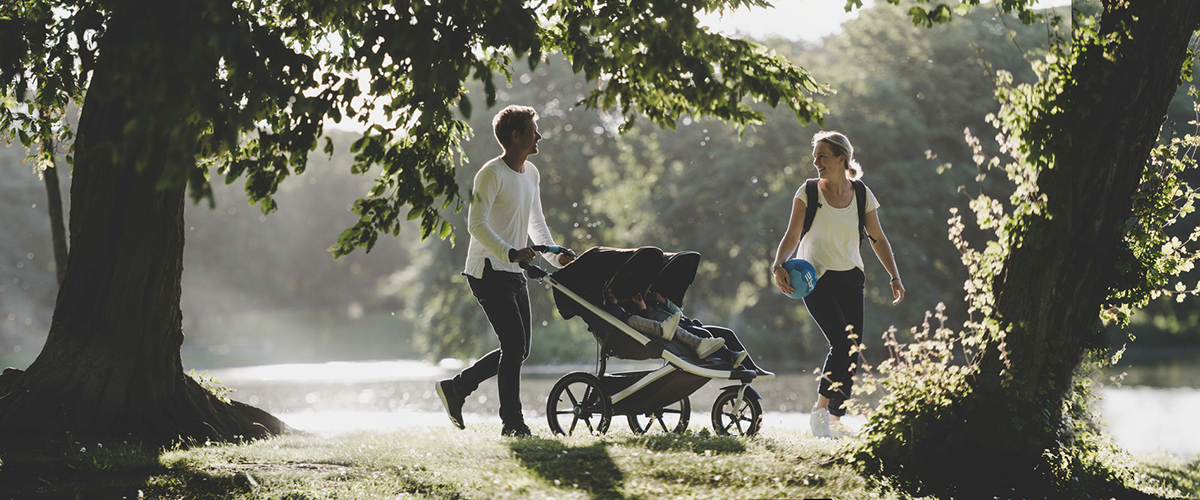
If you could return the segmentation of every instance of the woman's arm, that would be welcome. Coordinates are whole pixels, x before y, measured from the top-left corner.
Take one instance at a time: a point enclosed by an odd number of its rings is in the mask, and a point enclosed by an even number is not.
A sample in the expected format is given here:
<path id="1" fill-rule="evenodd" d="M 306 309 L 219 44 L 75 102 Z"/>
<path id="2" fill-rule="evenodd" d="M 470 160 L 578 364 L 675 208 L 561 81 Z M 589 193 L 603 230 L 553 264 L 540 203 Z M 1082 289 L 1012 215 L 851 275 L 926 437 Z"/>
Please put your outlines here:
<path id="1" fill-rule="evenodd" d="M 890 284 L 893 292 L 894 306 L 903 300 L 905 292 L 895 261 L 892 249 L 881 227 L 876 210 L 872 210 L 866 214 L 865 226 L 869 235 L 875 240 L 872 247 L 878 258 L 892 278 Z"/>
<path id="2" fill-rule="evenodd" d="M 790 280 L 788 274 L 781 266 L 796 249 L 802 236 L 804 218 L 806 211 L 806 203 L 799 198 L 794 198 L 792 211 L 787 229 L 778 247 L 772 267 L 772 271 L 778 288 L 785 294 L 793 293 L 794 289 L 790 284 Z"/>

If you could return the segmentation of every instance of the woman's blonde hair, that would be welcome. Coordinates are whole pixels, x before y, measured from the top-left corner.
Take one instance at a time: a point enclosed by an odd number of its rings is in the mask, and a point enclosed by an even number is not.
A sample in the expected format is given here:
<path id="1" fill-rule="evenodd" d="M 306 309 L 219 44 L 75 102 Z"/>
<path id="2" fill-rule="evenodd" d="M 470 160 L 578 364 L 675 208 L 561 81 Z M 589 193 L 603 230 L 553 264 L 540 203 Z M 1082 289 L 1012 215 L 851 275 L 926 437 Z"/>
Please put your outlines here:
<path id="1" fill-rule="evenodd" d="M 864 173 L 862 167 L 853 157 L 854 149 L 849 139 L 842 133 L 835 131 L 820 131 L 813 136 L 812 145 L 814 148 L 819 142 L 824 142 L 830 146 L 836 156 L 842 156 L 846 158 L 846 169 L 851 171 L 849 178 L 852 180 L 860 180 Z"/>

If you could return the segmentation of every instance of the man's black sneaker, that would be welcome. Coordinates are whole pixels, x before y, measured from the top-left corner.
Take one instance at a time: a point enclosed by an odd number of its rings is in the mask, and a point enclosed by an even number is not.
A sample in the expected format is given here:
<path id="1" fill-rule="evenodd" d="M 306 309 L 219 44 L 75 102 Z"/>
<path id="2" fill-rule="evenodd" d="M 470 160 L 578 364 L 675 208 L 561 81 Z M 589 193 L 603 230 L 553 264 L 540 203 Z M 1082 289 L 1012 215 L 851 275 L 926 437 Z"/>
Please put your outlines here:
<path id="1" fill-rule="evenodd" d="M 436 391 L 452 422 L 452 424 L 460 429 L 466 429 L 462 415 L 462 408 L 465 398 L 458 395 L 454 388 L 453 379 L 445 379 L 436 382 Z"/>
<path id="2" fill-rule="evenodd" d="M 523 421 L 515 424 L 504 424 L 502 431 L 502 436 L 511 437 L 527 437 L 532 436 L 531 430 L 529 428 Z"/>

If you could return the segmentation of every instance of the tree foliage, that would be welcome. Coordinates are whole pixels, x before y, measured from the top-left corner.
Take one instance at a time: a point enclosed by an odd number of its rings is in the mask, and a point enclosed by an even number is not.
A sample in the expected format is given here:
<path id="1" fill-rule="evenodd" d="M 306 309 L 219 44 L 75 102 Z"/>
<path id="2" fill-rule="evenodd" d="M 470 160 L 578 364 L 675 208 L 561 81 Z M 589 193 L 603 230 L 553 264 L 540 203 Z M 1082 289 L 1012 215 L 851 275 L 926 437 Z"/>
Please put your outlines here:
<path id="1" fill-rule="evenodd" d="M 473 105 L 463 83 L 471 78 L 483 83 L 483 100 L 490 106 L 496 101 L 495 78 L 510 79 L 514 57 L 526 57 L 532 69 L 551 51 L 565 52 L 574 70 L 599 83 L 581 103 L 594 108 L 620 107 L 630 124 L 638 115 L 668 127 L 682 115 L 710 116 L 745 124 L 763 119 L 742 98 L 750 97 L 788 106 L 800 120 L 820 120 L 823 110 L 806 95 L 820 90 L 805 71 L 746 42 L 710 33 L 700 28 L 694 13 L 746 5 L 763 6 L 762 1 L 648 2 L 551 2 L 539 10 L 520 2 L 386 4 L 370 1 L 232 1 L 195 3 L 173 20 L 190 51 L 182 58 L 162 46 L 143 45 L 138 48 L 152 79 L 156 71 L 182 71 L 194 85 L 188 89 L 176 89 L 179 112 L 141 108 L 125 127 L 127 142 L 111 145 L 111 154 L 143 163 L 152 160 L 136 145 L 162 126 L 178 131 L 179 140 L 192 142 L 203 161 L 199 168 L 175 167 L 162 173 L 162 185 L 189 183 L 195 200 L 208 198 L 207 175 L 210 167 L 229 182 L 245 177 L 247 195 L 268 213 L 278 208 L 272 196 L 283 179 L 303 171 L 308 153 L 318 147 L 326 120 L 354 120 L 370 128 L 351 147 L 357 173 L 381 165 L 381 173 L 369 195 L 356 202 L 354 210 L 361 218 L 331 250 L 337 255 L 373 246 L 379 233 L 398 234 L 404 220 L 421 219 L 423 235 L 447 236 L 450 227 L 438 210 L 461 203 L 452 161 L 468 128 L 451 113 L 457 109 L 469 118 Z M 25 103 L 30 87 L 40 102 L 61 104 L 81 96 L 113 14 L 138 7 L 135 1 L 105 2 L 28 0 L 6 4 L 0 16 L 5 35 L 0 83 Z M 22 136 L 47 133 L 29 110 L 5 108 L 2 130 Z M 332 153 L 332 142 L 325 141 L 323 151 Z"/>

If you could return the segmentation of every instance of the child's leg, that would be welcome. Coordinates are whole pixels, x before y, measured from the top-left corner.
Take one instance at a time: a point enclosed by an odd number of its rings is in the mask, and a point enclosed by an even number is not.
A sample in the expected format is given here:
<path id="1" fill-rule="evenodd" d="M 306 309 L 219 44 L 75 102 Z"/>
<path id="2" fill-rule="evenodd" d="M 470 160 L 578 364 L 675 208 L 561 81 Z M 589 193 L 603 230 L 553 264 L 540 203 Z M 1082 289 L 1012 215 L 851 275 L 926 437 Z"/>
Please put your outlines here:
<path id="1" fill-rule="evenodd" d="M 675 331 L 664 331 L 663 324 L 659 322 L 650 319 L 635 315 L 631 315 L 623 321 L 636 331 L 651 336 L 661 338 L 670 341 L 674 337 Z"/>
<path id="2" fill-rule="evenodd" d="M 692 348 L 700 358 L 706 358 L 725 345 L 725 340 L 720 338 L 702 338 L 681 327 L 677 327 L 673 335 L 686 345 Z"/>
<path id="3" fill-rule="evenodd" d="M 603 308 L 619 320 L 627 324 L 640 333 L 651 336 L 671 340 L 671 336 L 664 335 L 661 324 L 647 318 L 630 314 L 617 304 L 613 303 L 606 303 Z"/>

